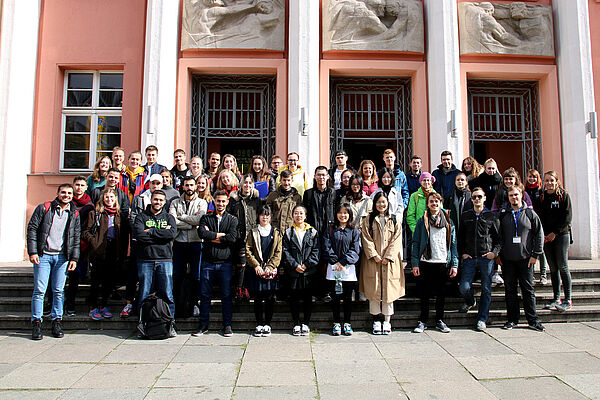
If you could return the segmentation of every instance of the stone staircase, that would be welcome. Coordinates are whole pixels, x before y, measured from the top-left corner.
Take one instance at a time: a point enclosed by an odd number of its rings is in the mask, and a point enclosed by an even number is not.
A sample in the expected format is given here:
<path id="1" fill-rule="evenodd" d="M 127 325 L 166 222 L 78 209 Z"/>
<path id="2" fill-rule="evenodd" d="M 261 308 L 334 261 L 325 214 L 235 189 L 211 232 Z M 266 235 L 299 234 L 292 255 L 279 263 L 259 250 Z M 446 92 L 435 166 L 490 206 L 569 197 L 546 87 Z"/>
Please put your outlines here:
<path id="1" fill-rule="evenodd" d="M 570 265 L 573 281 L 573 309 L 565 313 L 559 313 L 553 310 L 546 310 L 542 307 L 552 299 L 552 288 L 550 284 L 543 286 L 536 282 L 535 286 L 538 312 L 543 322 L 591 321 L 600 319 L 600 262 L 571 260 Z M 26 262 L 0 265 L 0 329 L 30 329 L 30 309 L 33 275 L 31 266 Z M 128 320 L 119 319 L 118 314 L 125 302 L 121 300 L 110 300 L 109 306 L 115 315 L 111 320 L 93 321 L 87 316 L 88 308 L 85 300 L 89 293 L 89 284 L 83 283 L 80 287 L 76 304 L 77 315 L 64 318 L 64 329 L 88 329 L 133 330 L 136 325 L 136 317 L 132 316 Z M 419 302 L 413 277 L 407 272 L 407 295 L 395 302 L 395 314 L 392 320 L 393 328 L 412 328 L 418 319 L 419 311 Z M 446 311 L 445 321 L 450 327 L 465 326 L 474 326 L 476 319 L 476 308 L 465 315 L 456 311 L 463 302 L 461 298 L 448 294 L 446 301 Z M 254 328 L 255 322 L 251 303 L 234 305 L 234 319 L 233 326 L 235 330 L 249 330 Z M 332 318 L 329 304 L 318 301 L 314 306 L 311 326 L 312 330 L 329 330 L 332 322 Z M 502 286 L 493 287 L 490 317 L 490 324 L 501 324 L 505 322 L 505 314 L 504 291 Z M 272 325 L 273 329 L 291 329 L 289 309 L 287 303 L 278 301 L 275 308 L 275 313 Z M 353 327 L 359 329 L 370 327 L 371 320 L 366 302 L 354 302 Z M 211 310 L 211 328 L 218 329 L 221 321 L 220 301 L 214 300 Z M 196 328 L 198 323 L 196 318 L 177 319 L 177 330 L 189 331 Z M 124 286 L 117 291 L 123 298 Z M 448 293 L 454 293 L 453 287 L 449 285 Z M 434 305 L 432 300 L 432 319 Z M 475 288 L 478 293 L 477 282 Z"/>

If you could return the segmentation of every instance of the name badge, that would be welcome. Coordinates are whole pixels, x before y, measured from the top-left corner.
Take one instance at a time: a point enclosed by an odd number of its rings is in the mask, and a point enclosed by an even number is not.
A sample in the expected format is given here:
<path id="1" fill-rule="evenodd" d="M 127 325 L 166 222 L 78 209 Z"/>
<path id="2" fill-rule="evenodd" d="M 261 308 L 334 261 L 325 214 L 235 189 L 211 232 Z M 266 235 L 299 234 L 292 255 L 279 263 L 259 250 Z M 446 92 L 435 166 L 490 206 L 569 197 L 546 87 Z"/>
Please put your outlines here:
<path id="1" fill-rule="evenodd" d="M 521 237 L 519 236 L 517 236 L 512 238 L 512 243 L 515 244 L 520 244 L 521 242 Z"/>

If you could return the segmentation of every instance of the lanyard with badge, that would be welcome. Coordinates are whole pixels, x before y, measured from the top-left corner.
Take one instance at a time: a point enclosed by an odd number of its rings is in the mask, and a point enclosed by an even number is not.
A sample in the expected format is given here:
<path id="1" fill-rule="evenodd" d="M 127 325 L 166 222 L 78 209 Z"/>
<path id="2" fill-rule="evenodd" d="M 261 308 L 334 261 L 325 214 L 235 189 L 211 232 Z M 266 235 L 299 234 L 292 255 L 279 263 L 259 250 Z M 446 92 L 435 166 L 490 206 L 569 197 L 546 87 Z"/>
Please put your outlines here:
<path id="1" fill-rule="evenodd" d="M 515 213 L 513 209 L 513 216 L 515 224 L 515 234 L 513 238 L 512 239 L 512 243 L 515 244 L 520 244 L 521 242 L 521 238 L 518 233 L 518 222 L 521 210 L 520 208 L 518 212 L 519 213 Z"/>

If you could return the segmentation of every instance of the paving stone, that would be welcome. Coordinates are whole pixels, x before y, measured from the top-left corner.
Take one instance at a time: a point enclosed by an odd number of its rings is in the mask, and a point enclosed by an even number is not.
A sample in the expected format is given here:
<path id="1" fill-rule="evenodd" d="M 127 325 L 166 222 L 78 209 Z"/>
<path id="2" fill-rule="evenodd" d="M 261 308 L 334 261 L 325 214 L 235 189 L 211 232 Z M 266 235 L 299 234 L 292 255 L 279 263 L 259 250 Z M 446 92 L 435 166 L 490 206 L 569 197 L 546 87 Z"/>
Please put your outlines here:
<path id="1" fill-rule="evenodd" d="M 180 348 L 178 352 L 173 359 L 172 362 L 181 363 L 239 363 L 244 353 L 244 348 L 241 346 L 185 346 Z"/>
<path id="2" fill-rule="evenodd" d="M 250 335 L 246 333 L 235 333 L 230 337 L 225 337 L 221 335 L 215 331 L 210 331 L 209 333 L 196 337 L 190 335 L 185 345 L 243 345 L 248 343 Z"/>
<path id="3" fill-rule="evenodd" d="M 583 374 L 600 374 L 600 359 L 597 358 L 585 352 L 569 352 L 567 353 L 559 353 L 533 354 L 528 356 L 531 360 L 544 369 L 554 375 Z"/>
<path id="4" fill-rule="evenodd" d="M 381 342 L 376 344 L 383 357 L 387 359 L 394 358 L 410 359 L 419 358 L 435 358 L 448 357 L 449 355 L 444 348 L 443 348 L 437 343 L 432 341 L 422 342 L 412 342 L 402 341 L 400 342 Z"/>
<path id="5" fill-rule="evenodd" d="M 248 344 L 258 344 L 281 343 L 290 343 L 294 344 L 303 343 L 310 343 L 312 337 L 308 336 L 302 336 L 298 337 L 291 334 L 291 332 L 283 331 L 275 331 L 268 337 L 255 337 L 250 334 Z M 327 336 L 322 334 L 313 334 L 312 336 L 317 342 L 321 336 Z M 191 341 L 195 339 L 191 339 Z"/>
<path id="6" fill-rule="evenodd" d="M 179 334 L 175 337 L 169 338 L 162 340 L 157 341 L 139 338 L 136 333 L 125 340 L 122 344 L 127 345 L 147 345 L 151 344 L 174 345 L 183 345 L 190 339 L 191 335 L 185 333 Z"/>
<path id="7" fill-rule="evenodd" d="M 62 340 L 63 343 L 80 344 L 109 344 L 115 346 L 123 342 L 134 334 L 134 332 L 129 330 L 118 330 L 114 331 L 110 330 L 80 330 L 78 331 L 66 331 L 63 339 Z"/>
<path id="8" fill-rule="evenodd" d="M 15 369 L 16 369 L 22 365 L 20 364 L 6 364 L 2 363 L 4 364 L 0 364 L 0 378 L 6 375 Z"/>
<path id="9" fill-rule="evenodd" d="M 21 343 L 7 343 L 7 341 L 11 339 L 2 340 L 1 350 L 2 358 L 2 362 L 7 363 L 24 363 L 29 361 L 50 348 L 56 344 L 49 341 L 35 341 L 29 340 L 29 342 Z"/>
<path id="10" fill-rule="evenodd" d="M 429 343 L 433 342 L 433 339 L 425 333 L 419 334 L 413 333 L 412 330 L 399 330 L 395 331 L 392 331 L 390 335 L 375 335 L 369 334 L 369 336 L 373 342 L 378 343 L 385 343 L 390 342 L 394 343 L 399 342 L 418 342 Z"/>
<path id="11" fill-rule="evenodd" d="M 58 389 L 70 387 L 93 368 L 94 364 L 69 364 L 47 363 L 27 363 L 14 370 L 2 378 L 0 378 L 0 389 L 18 388 L 29 389 Z"/>
<path id="12" fill-rule="evenodd" d="M 106 388 L 108 381 L 112 388 L 134 389 L 135 388 L 149 388 L 154 384 L 157 378 L 165 368 L 166 364 L 98 364 L 71 387 L 89 389 L 95 388 L 99 389 Z"/>
<path id="13" fill-rule="evenodd" d="M 108 399 L 113 400 L 143 400 L 149 389 L 125 389 L 105 388 L 103 389 L 69 389 L 61 396 L 60 400 L 104 400 Z"/>
<path id="14" fill-rule="evenodd" d="M 498 339 L 509 338 L 528 338 L 537 339 L 541 336 L 548 335 L 547 333 L 538 332 L 528 328 L 526 325 L 523 324 L 511 330 L 505 330 L 501 328 L 501 326 L 492 327 L 488 327 L 485 332 L 485 334 Z"/>
<path id="15" fill-rule="evenodd" d="M 333 361 L 327 360 L 315 362 L 317 374 L 317 380 L 319 384 L 368 384 L 391 383 L 396 382 L 395 378 L 385 360 L 352 360 L 344 361 L 340 359 L 339 361 Z"/>
<path id="16" fill-rule="evenodd" d="M 145 399 L 148 400 L 163 400 L 168 398 L 170 400 L 181 400 L 196 399 L 201 400 L 230 399 L 233 391 L 233 387 L 208 387 L 186 388 L 157 388 L 155 387 L 148 393 Z"/>
<path id="17" fill-rule="evenodd" d="M 312 385 L 292 386 L 271 386 L 243 387 L 237 386 L 234 390 L 233 399 L 254 400 L 275 399 L 298 400 L 318 399 L 316 384 Z"/>
<path id="18" fill-rule="evenodd" d="M 397 359 L 391 359 L 387 361 L 396 378 L 404 387 L 404 383 L 417 383 L 421 381 L 453 381 L 457 384 L 473 379 L 463 366 L 454 359 L 450 357 L 434 358 L 422 359 L 416 358 L 411 360 Z"/>
<path id="19" fill-rule="evenodd" d="M 502 343 L 486 336 L 487 339 L 451 341 L 440 341 L 439 344 L 454 357 L 466 357 L 476 355 L 498 355 L 515 354 L 513 350 Z"/>
<path id="20" fill-rule="evenodd" d="M 499 338 L 497 339 L 516 352 L 521 354 L 544 353 L 580 351 L 573 346 L 563 341 L 552 336 L 537 332 L 540 335 L 536 338 L 525 337 L 505 338 Z"/>
<path id="21" fill-rule="evenodd" d="M 30 400 L 52 400 L 57 399 L 66 391 L 62 390 L 0 390 L 0 398 L 4 400 L 21 400 L 25 399 Z"/>
<path id="22" fill-rule="evenodd" d="M 312 351 L 315 361 L 324 361 L 328 360 L 337 361 L 364 360 L 375 360 L 383 358 L 376 345 L 372 342 L 368 343 L 355 342 L 353 343 L 341 343 L 319 344 L 312 344 Z"/>
<path id="23" fill-rule="evenodd" d="M 243 362 L 240 371 L 236 386 L 301 386 L 306 385 L 310 386 L 315 384 L 315 374 L 312 362 L 304 361 L 296 362 Z"/>
<path id="24" fill-rule="evenodd" d="M 121 345 L 109 353 L 102 361 L 102 363 L 168 363 L 173 359 L 181 347 L 181 345 L 172 345 L 164 344 L 155 343 L 147 343 L 143 345 Z"/>
<path id="25" fill-rule="evenodd" d="M 239 363 L 171 363 L 162 374 L 154 386 L 155 387 L 169 387 L 180 388 L 225 386 L 228 387 L 233 387 L 235 383 L 238 371 Z"/>
<path id="26" fill-rule="evenodd" d="M 326 332 L 314 335 L 313 336 L 312 342 L 317 344 L 340 343 L 372 343 L 371 334 L 363 331 L 356 331 L 350 336 L 334 336 Z"/>
<path id="27" fill-rule="evenodd" d="M 438 342 L 455 341 L 465 341 L 480 340 L 485 338 L 486 336 L 484 332 L 480 332 L 473 329 L 467 328 L 458 328 L 452 329 L 451 325 L 449 327 L 453 330 L 449 333 L 443 333 L 435 329 L 435 325 L 431 325 L 424 333 L 428 336 L 434 340 Z"/>
<path id="28" fill-rule="evenodd" d="M 600 321 L 592 321 L 590 322 L 583 322 L 583 324 L 584 324 L 595 329 L 600 330 Z"/>
<path id="29" fill-rule="evenodd" d="M 574 375 L 560 375 L 556 377 L 561 380 L 570 386 L 584 395 L 590 398 L 595 399 L 600 399 L 600 374 L 578 374 Z"/>
<path id="30" fill-rule="evenodd" d="M 594 351 L 600 351 L 600 330 L 598 334 L 579 336 L 581 335 L 573 336 L 561 336 L 559 339 L 568 343 L 580 350 L 596 352 Z"/>
<path id="31" fill-rule="evenodd" d="M 299 343 L 263 343 L 253 342 L 249 343 L 244 354 L 244 362 L 256 362 L 260 361 L 265 362 L 296 361 L 312 361 L 311 346 L 309 341 L 303 341 Z"/>
<path id="32" fill-rule="evenodd" d="M 523 377 L 546 376 L 550 375 L 549 373 L 524 356 L 516 354 L 510 354 L 506 355 L 479 355 L 467 357 L 461 357 L 456 359 L 477 379 L 488 379 L 511 378 Z"/>
<path id="33" fill-rule="evenodd" d="M 336 400 L 340 399 L 349 400 L 361 400 L 373 398 L 386 399 L 408 399 L 401 386 L 397 383 L 362 384 L 323 384 L 319 383 L 320 400 Z"/>
<path id="34" fill-rule="evenodd" d="M 473 379 L 470 380 L 450 381 L 434 381 L 420 380 L 416 382 L 408 383 L 403 383 L 402 387 L 411 400 L 447 399 L 476 400 L 491 400 L 497 398 L 482 385 Z"/>
<path id="35" fill-rule="evenodd" d="M 101 360 L 114 349 L 115 344 L 78 344 L 60 343 L 51 347 L 34 358 L 32 361 L 35 362 L 74 363 L 96 363 Z"/>
<path id="36" fill-rule="evenodd" d="M 554 377 L 539 377 L 537 378 L 526 378 L 508 379 L 481 381 L 482 385 L 498 398 L 503 399 L 517 399 L 525 397 L 529 400 L 545 400 L 549 399 L 574 400 L 585 399 L 585 397 L 559 380 Z"/>
<path id="37" fill-rule="evenodd" d="M 582 323 L 560 323 L 562 324 L 548 323 L 550 324 L 545 324 L 546 332 L 547 333 L 560 339 L 567 337 L 575 336 L 596 335 L 600 338 L 600 331 Z"/>

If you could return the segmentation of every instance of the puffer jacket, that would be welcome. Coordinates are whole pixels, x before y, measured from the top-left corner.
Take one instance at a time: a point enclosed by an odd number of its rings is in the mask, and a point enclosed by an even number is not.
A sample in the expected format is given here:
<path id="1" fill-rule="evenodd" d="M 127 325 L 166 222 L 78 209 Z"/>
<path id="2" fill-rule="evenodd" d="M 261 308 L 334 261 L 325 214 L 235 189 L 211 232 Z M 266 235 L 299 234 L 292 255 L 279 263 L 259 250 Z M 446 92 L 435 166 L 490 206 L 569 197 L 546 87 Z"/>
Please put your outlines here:
<path id="1" fill-rule="evenodd" d="M 55 212 L 59 205 L 58 198 L 50 203 L 47 212 L 45 203 L 38 205 L 31 217 L 27 227 L 27 250 L 29 255 L 43 255 Z M 65 229 L 64 242 L 66 245 L 66 258 L 70 261 L 78 262 L 80 254 L 80 242 L 81 226 L 79 212 L 77 212 L 73 203 L 70 203 L 68 208 L 69 216 Z"/>
<path id="2" fill-rule="evenodd" d="M 302 198 L 298 193 L 296 189 L 292 187 L 289 193 L 283 193 L 282 188 L 278 187 L 276 191 L 270 193 L 267 198 L 266 204 L 270 206 L 272 213 L 272 225 L 277 228 L 281 232 L 285 232 L 285 230 L 291 226 L 293 222 L 292 211 L 295 206 L 302 203 Z"/>
<path id="3" fill-rule="evenodd" d="M 181 197 L 173 200 L 169 208 L 169 213 L 175 218 L 177 229 L 177 235 L 174 242 L 187 243 L 201 242 L 197 229 L 199 225 L 201 217 L 206 214 L 208 206 L 206 200 L 199 198 L 196 192 L 193 196 L 186 207 L 185 195 L 181 195 Z"/>
<path id="4" fill-rule="evenodd" d="M 296 266 L 304 264 L 307 269 L 301 274 L 304 276 L 309 276 L 318 272 L 318 268 L 320 248 L 319 237 L 318 232 L 313 227 L 308 227 L 307 231 L 304 236 L 302 243 L 299 243 L 298 238 L 294 231 L 294 227 L 290 227 L 285 232 L 283 236 L 283 254 L 281 266 L 285 275 L 289 278 L 295 278 L 302 275 L 296 271 Z"/>

